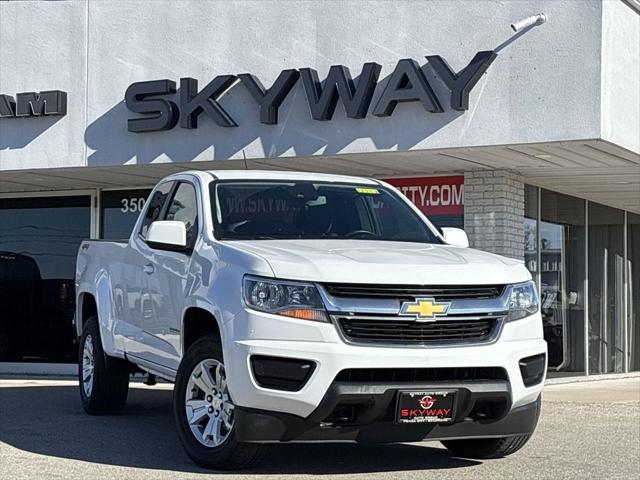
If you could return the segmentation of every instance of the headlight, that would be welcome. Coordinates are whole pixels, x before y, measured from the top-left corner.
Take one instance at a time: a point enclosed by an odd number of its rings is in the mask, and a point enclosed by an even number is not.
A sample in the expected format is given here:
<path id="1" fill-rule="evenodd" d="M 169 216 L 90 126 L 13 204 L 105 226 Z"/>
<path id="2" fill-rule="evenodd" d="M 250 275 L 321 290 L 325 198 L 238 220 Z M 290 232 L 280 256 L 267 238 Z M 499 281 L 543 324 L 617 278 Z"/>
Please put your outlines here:
<path id="1" fill-rule="evenodd" d="M 533 281 L 510 286 L 511 290 L 509 305 L 509 311 L 508 320 L 517 320 L 533 314 L 538 311 L 538 299 L 536 289 Z"/>
<path id="2" fill-rule="evenodd" d="M 295 282 L 290 282 L 246 276 L 243 282 L 243 294 L 246 305 L 253 309 L 264 312 L 306 320 L 328 322 L 329 320 L 321 298 L 315 285 L 309 283 Z"/>

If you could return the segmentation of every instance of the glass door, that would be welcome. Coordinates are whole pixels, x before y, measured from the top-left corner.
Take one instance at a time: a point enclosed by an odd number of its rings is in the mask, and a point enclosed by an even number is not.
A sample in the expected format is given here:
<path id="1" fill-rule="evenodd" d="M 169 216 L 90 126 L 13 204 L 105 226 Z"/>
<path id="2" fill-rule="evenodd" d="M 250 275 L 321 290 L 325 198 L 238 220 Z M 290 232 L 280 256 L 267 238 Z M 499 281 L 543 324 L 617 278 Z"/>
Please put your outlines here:
<path id="1" fill-rule="evenodd" d="M 584 371 L 584 328 L 585 296 L 584 287 L 585 271 L 584 267 L 585 249 L 585 204 L 583 200 L 541 189 L 539 235 L 539 263 L 541 310 L 545 339 L 548 343 L 549 369 L 577 372 Z"/>
<path id="2" fill-rule="evenodd" d="M 589 209 L 589 331 L 590 373 L 624 372 L 624 271 L 625 267 L 624 250 L 624 211 L 589 202 Z"/>

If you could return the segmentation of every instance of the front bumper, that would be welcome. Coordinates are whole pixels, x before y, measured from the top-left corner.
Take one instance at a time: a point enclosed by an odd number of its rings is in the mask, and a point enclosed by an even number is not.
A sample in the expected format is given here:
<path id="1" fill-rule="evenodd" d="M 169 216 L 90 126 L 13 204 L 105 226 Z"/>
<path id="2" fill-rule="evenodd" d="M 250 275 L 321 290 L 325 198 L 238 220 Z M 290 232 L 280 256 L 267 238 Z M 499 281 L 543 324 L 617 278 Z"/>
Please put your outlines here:
<path id="1" fill-rule="evenodd" d="M 542 390 L 544 377 L 535 385 L 525 386 L 519 366 L 520 359 L 546 353 L 548 347 L 542 337 L 542 322 L 539 314 L 505 324 L 499 338 L 493 344 L 450 347 L 396 347 L 349 345 L 342 340 L 333 324 L 299 320 L 242 309 L 234 318 L 223 325 L 225 364 L 230 392 L 236 407 L 291 414 L 304 419 L 310 416 L 320 405 L 339 373 L 345 369 L 396 368 L 414 368 L 497 367 L 506 369 L 510 395 L 510 407 L 514 409 L 536 401 Z M 250 358 L 254 355 L 310 360 L 316 365 L 304 388 L 298 391 L 284 391 L 260 387 L 251 373 Z"/>
<path id="2" fill-rule="evenodd" d="M 452 389 L 457 390 L 454 424 L 398 424 L 394 422 L 396 392 L 408 385 L 353 385 L 334 383 L 316 410 L 307 419 L 284 413 L 240 407 L 236 409 L 236 436 L 239 441 L 264 443 L 279 442 L 345 441 L 358 442 L 384 443 L 455 439 L 500 437 L 532 434 L 536 426 L 540 410 L 540 397 L 535 401 L 510 410 L 510 395 L 508 382 L 494 382 L 448 383 L 411 385 L 421 390 Z M 492 404 L 493 408 L 482 408 Z M 487 414 L 493 418 L 485 418 Z"/>

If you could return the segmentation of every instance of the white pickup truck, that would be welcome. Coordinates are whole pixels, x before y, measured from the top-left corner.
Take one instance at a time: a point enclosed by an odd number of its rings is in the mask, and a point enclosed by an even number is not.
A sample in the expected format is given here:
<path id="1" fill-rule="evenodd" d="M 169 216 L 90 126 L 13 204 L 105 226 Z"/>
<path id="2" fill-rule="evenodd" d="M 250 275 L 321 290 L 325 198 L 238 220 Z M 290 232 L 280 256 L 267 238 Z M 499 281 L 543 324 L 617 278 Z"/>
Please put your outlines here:
<path id="1" fill-rule="evenodd" d="M 501 457 L 515 452 L 528 441 L 538 423 L 547 352 L 535 286 L 522 262 L 470 249 L 463 230 L 437 229 L 402 194 L 384 182 L 366 178 L 290 172 L 234 171 L 193 171 L 168 176 L 154 188 L 127 242 L 87 240 L 79 248 L 76 277 L 77 303 L 76 325 L 79 338 L 79 384 L 83 406 L 89 414 L 113 412 L 125 406 L 130 374 L 138 370 L 174 382 L 174 415 L 180 440 L 189 456 L 200 465 L 221 469 L 243 468 L 256 463 L 269 443 L 329 441 L 380 442 L 441 441 L 454 455 L 475 458 Z"/>

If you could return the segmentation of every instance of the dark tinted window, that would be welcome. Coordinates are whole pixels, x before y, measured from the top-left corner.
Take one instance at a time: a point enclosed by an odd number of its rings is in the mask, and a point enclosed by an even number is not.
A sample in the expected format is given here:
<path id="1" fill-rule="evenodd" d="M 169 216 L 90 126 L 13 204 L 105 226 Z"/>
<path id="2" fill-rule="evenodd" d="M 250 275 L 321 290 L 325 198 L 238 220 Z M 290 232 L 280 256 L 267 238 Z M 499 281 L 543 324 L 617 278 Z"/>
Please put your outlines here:
<path id="1" fill-rule="evenodd" d="M 74 361 L 77 357 L 73 324 L 75 260 L 81 240 L 90 237 L 91 200 L 89 196 L 6 199 L 0 199 L 0 361 L 27 360 L 50 361 Z"/>
<path id="2" fill-rule="evenodd" d="M 395 193 L 382 187 L 366 185 L 301 182 L 274 182 L 270 181 L 240 182 L 216 182 L 212 186 L 212 207 L 215 214 L 216 236 L 221 239 L 343 239 L 348 238 L 429 243 L 438 243 L 437 238 L 412 209 Z"/>
<path id="3" fill-rule="evenodd" d="M 141 211 L 143 211 L 146 200 L 151 192 L 149 189 L 135 189 L 129 190 L 108 191 L 102 192 L 101 199 L 101 238 L 110 240 L 125 239 L 129 238 L 136 221 Z"/>
<path id="4" fill-rule="evenodd" d="M 149 201 L 149 206 L 146 211 L 141 228 L 140 233 L 144 239 L 145 238 L 149 227 L 152 222 L 159 219 L 163 211 L 163 208 L 175 182 L 164 182 L 155 189 Z"/>
<path id="5" fill-rule="evenodd" d="M 191 183 L 180 183 L 167 210 L 165 220 L 180 221 L 185 224 L 187 235 L 187 246 L 193 247 L 197 238 L 198 226 L 196 190 Z"/>

